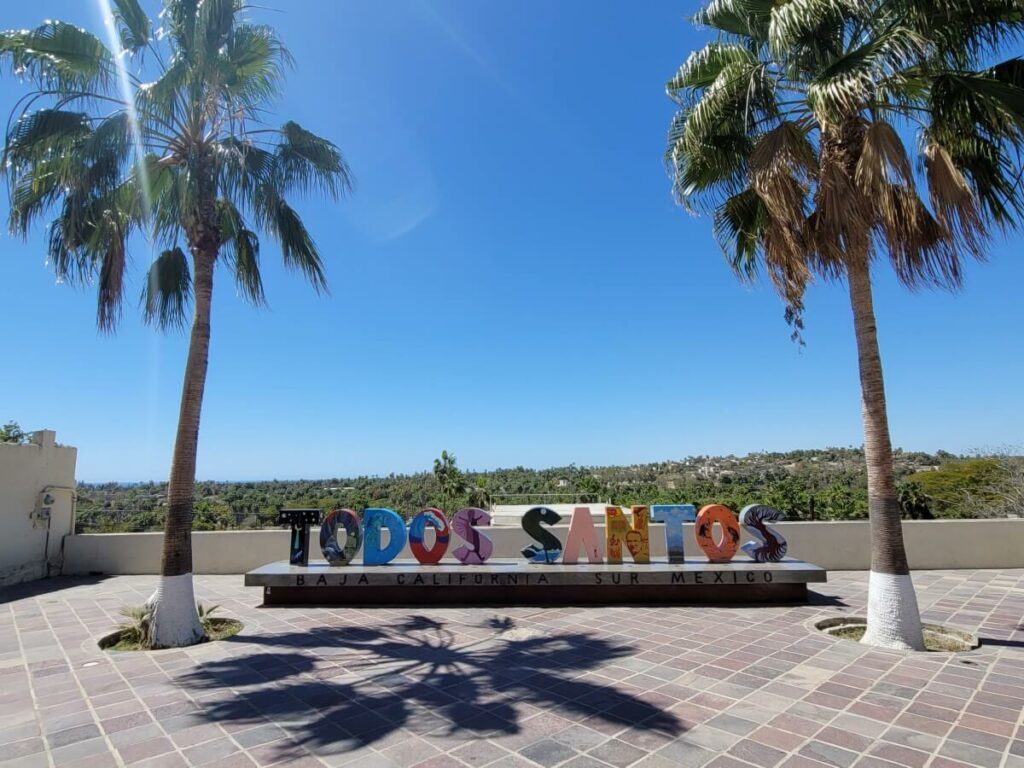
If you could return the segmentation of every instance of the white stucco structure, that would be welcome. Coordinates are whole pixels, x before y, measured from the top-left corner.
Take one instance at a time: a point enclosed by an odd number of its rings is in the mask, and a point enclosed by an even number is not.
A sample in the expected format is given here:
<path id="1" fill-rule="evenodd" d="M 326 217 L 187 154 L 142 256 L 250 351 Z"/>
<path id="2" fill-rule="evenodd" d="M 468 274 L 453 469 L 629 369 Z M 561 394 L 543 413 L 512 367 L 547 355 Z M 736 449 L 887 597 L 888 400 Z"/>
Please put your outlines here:
<path id="1" fill-rule="evenodd" d="M 35 433 L 31 443 L 24 445 L 0 443 L 0 586 L 41 578 L 61 570 L 65 537 L 73 532 L 77 448 L 57 444 L 55 431 L 42 430 Z"/>

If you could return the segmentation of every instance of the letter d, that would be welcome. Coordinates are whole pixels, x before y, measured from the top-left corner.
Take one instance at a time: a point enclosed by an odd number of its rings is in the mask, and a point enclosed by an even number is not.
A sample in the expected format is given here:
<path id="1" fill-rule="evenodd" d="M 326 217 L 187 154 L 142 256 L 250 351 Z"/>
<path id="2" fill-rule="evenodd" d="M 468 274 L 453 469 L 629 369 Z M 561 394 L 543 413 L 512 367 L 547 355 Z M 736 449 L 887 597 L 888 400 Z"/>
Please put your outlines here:
<path id="1" fill-rule="evenodd" d="M 363 561 L 365 565 L 380 565 L 387 564 L 397 556 L 406 545 L 407 535 L 406 527 L 403 520 L 395 511 L 384 508 L 370 508 L 365 510 L 363 518 Z M 389 540 L 386 548 L 381 548 L 382 532 L 383 527 L 387 529 L 389 534 Z"/>

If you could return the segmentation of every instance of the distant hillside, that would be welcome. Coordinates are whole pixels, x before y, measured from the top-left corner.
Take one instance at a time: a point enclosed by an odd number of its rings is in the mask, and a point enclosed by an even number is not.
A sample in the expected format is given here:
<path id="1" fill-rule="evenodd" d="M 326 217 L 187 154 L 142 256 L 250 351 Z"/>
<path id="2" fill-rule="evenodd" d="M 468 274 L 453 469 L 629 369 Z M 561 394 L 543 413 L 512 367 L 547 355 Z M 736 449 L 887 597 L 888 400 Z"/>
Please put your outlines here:
<path id="1" fill-rule="evenodd" d="M 756 501 L 782 508 L 793 519 L 855 519 L 867 516 L 866 481 L 862 449 L 831 448 L 738 456 L 697 456 L 649 464 L 600 467 L 559 467 L 537 470 L 520 467 L 483 472 L 465 471 L 465 479 L 494 504 L 588 501 L 623 504 L 680 503 L 724 503 L 735 509 Z M 321 508 L 387 506 L 408 516 L 427 506 L 442 506 L 440 488 L 431 472 L 417 474 L 288 481 L 234 482 L 198 482 L 196 488 L 196 529 L 273 526 L 276 509 L 282 506 Z M 1010 476 L 997 458 L 972 460 L 989 462 L 988 471 L 962 467 L 969 460 L 943 451 L 933 454 L 896 450 L 894 458 L 906 516 L 970 516 L 993 513 L 984 505 L 998 496 L 992 489 Z M 78 518 L 80 530 L 159 530 L 163 519 L 166 483 L 127 484 L 82 484 L 79 489 Z"/>

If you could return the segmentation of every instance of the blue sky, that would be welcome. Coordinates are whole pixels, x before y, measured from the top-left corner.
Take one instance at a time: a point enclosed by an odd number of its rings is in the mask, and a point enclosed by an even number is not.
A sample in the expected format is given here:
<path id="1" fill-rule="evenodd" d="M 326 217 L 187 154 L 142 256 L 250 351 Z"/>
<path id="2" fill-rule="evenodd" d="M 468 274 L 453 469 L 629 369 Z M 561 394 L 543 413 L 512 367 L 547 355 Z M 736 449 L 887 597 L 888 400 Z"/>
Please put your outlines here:
<path id="1" fill-rule="evenodd" d="M 808 296 L 806 348 L 791 343 L 779 302 L 768 288 L 739 285 L 720 256 L 707 219 L 696 219 L 674 206 L 661 157 L 671 108 L 662 84 L 702 38 L 686 21 L 694 2 L 371 2 L 268 0 L 284 11 L 258 15 L 277 26 L 298 61 L 276 111 L 330 138 L 343 149 L 358 179 L 355 195 L 337 205 L 311 200 L 300 207 L 327 260 L 332 295 L 320 298 L 281 266 L 270 243 L 262 253 L 271 310 L 255 311 L 238 299 L 228 274 L 220 272 L 215 289 L 212 353 L 200 443 L 199 478 L 226 479 L 321 477 L 422 470 L 445 448 L 467 468 L 627 463 L 710 454 L 861 444 L 859 393 L 850 314 L 843 286 L 815 285 Z M 169 465 L 185 351 L 184 334 L 163 335 L 143 325 L 131 306 L 115 338 L 96 335 L 93 294 L 56 283 L 45 262 L 42 229 L 28 241 L 0 238 L 0 334 L 6 369 L 0 381 L 0 420 L 17 419 L 25 428 L 55 428 L 60 441 L 78 446 L 81 481 L 163 479 Z M 878 273 L 876 300 L 894 443 L 909 449 L 961 451 L 1024 442 L 1024 266 L 1020 235 L 994 244 L 988 265 L 970 265 L 962 294 L 906 293 L 884 270 Z M 96 6 L 81 0 L 5 4 L 0 26 L 22 28 L 53 16 L 99 30 Z M 9 107 L 24 89 L 8 76 L 0 81 L 0 103 Z M 136 251 L 130 295 L 136 297 L 150 253 Z"/>

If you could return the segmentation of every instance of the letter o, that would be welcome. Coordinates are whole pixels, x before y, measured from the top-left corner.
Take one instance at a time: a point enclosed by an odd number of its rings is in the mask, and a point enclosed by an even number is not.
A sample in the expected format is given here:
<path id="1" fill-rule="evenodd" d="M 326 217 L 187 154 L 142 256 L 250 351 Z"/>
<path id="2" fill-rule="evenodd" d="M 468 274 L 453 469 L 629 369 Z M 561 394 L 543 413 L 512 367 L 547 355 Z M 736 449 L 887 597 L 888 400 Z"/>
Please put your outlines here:
<path id="1" fill-rule="evenodd" d="M 357 513 L 348 509 L 334 509 L 327 515 L 321 525 L 320 532 L 320 545 L 322 554 L 329 564 L 333 566 L 345 566 L 352 562 L 362 543 L 362 536 L 359 517 Z M 344 547 L 340 546 L 337 535 L 339 525 L 345 532 L 345 542 Z"/>
<path id="2" fill-rule="evenodd" d="M 410 548 L 417 561 L 422 564 L 436 564 L 440 561 L 447 550 L 449 544 L 450 530 L 449 524 L 442 511 L 436 508 L 427 508 L 418 513 L 409 524 L 408 537 Z M 434 528 L 436 532 L 434 545 L 428 550 L 424 543 L 427 525 Z"/>
<path id="3" fill-rule="evenodd" d="M 704 506 L 697 515 L 694 530 L 696 541 L 711 563 L 727 563 L 732 560 L 737 550 L 740 539 L 739 523 L 734 513 L 727 506 L 716 504 Z M 714 536 L 714 526 L 716 522 L 722 527 L 722 535 L 720 540 L 716 542 Z"/>

